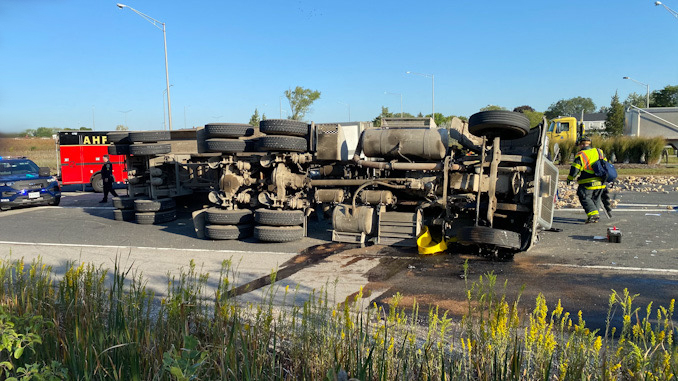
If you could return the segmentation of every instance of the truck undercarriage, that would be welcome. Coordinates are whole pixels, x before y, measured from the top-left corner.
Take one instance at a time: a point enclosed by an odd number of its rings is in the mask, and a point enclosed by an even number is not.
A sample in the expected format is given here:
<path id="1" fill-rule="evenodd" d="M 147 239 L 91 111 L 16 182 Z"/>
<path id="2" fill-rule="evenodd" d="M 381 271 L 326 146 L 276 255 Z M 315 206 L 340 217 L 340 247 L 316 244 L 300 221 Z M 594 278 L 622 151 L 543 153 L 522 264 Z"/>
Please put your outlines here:
<path id="1" fill-rule="evenodd" d="M 130 152 L 145 152 L 127 157 L 130 198 L 156 200 L 201 192 L 207 193 L 211 206 L 194 214 L 197 235 L 212 239 L 240 239 L 252 234 L 260 241 L 280 242 L 298 239 L 306 235 L 306 220 L 313 212 L 332 215 L 333 241 L 413 246 L 425 227 L 435 240 L 472 247 L 477 253 L 507 260 L 518 252 L 528 250 L 536 240 L 538 232 L 551 226 L 558 171 L 546 156 L 548 146 L 544 124 L 530 130 L 529 121 L 522 114 L 504 111 L 487 111 L 474 114 L 463 132 L 438 127 L 428 118 L 384 119 L 380 127 L 373 127 L 366 123 L 320 124 L 283 120 L 262 121 L 257 132 L 248 125 L 228 124 L 210 124 L 198 130 L 196 136 L 197 152 L 175 153 L 160 141 L 171 140 L 168 132 L 156 131 L 152 142 L 130 133 Z M 146 146 L 146 150 L 134 149 L 134 145 Z"/>

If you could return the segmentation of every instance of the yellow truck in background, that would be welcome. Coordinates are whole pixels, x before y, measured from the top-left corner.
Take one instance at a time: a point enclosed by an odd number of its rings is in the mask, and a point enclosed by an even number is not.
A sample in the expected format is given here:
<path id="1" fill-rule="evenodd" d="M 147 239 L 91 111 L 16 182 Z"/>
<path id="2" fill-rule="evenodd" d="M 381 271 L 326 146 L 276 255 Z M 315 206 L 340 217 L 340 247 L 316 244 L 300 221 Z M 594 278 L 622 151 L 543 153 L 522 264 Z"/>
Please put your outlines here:
<path id="1" fill-rule="evenodd" d="M 555 143 L 562 143 L 568 141 L 575 142 L 584 135 L 584 123 L 582 122 L 578 123 L 576 118 L 572 117 L 557 117 L 559 118 L 552 119 L 547 130 L 547 134 L 550 142 Z"/>

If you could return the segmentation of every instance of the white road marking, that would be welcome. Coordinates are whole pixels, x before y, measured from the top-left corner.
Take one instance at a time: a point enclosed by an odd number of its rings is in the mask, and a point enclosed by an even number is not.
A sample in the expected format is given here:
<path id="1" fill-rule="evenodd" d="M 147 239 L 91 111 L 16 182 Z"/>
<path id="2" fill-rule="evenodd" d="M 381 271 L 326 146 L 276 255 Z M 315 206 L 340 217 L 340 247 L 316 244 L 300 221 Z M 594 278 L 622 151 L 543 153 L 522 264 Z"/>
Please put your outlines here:
<path id="1" fill-rule="evenodd" d="M 616 207 L 625 206 L 645 207 L 654 207 L 669 208 L 673 208 L 678 207 L 677 205 L 654 204 L 633 203 L 621 203 L 616 205 L 618 206 Z"/>
<path id="2" fill-rule="evenodd" d="M 665 273 L 672 274 L 678 274 L 678 269 L 663 269 L 649 268 L 629 267 L 611 266 L 589 265 L 560 264 L 550 264 L 547 263 L 543 264 L 537 264 L 540 266 L 569 267 L 567 268 L 582 268 L 600 270 L 632 271 L 637 272 Z"/>
<path id="3" fill-rule="evenodd" d="M 24 246 L 70 247 L 87 248 L 125 249 L 150 249 L 162 251 L 175 251 L 198 252 L 223 253 L 227 254 L 250 253 L 252 250 L 218 250 L 202 249 L 180 248 L 147 247 L 139 246 L 126 246 L 104 245 L 80 244 L 45 243 L 18 242 L 10 241 L 0 241 L 0 244 Z M 277 255 L 295 255 L 298 253 L 276 252 L 265 252 L 257 251 L 256 254 Z"/>
<path id="4" fill-rule="evenodd" d="M 622 212 L 665 212 L 674 213 L 677 211 L 670 209 L 635 209 L 619 208 L 617 207 L 612 210 L 613 213 Z M 569 212 L 578 212 L 583 213 L 583 209 L 579 208 L 565 208 L 561 209 L 556 209 L 556 211 Z"/>

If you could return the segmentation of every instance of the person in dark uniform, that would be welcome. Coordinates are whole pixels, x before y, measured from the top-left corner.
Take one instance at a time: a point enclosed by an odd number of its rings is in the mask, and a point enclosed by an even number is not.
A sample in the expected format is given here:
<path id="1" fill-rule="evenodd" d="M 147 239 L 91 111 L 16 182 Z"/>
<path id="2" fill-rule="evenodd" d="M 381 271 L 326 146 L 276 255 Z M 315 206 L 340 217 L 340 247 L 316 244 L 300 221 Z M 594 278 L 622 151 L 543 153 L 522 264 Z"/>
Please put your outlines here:
<path id="1" fill-rule="evenodd" d="M 108 198 L 108 194 L 111 193 L 114 197 L 118 197 L 118 195 L 113 188 L 113 180 L 114 182 L 112 163 L 111 164 L 108 154 L 103 156 L 104 163 L 102 167 L 100 172 L 103 183 L 103 199 L 98 203 L 106 203 Z"/>

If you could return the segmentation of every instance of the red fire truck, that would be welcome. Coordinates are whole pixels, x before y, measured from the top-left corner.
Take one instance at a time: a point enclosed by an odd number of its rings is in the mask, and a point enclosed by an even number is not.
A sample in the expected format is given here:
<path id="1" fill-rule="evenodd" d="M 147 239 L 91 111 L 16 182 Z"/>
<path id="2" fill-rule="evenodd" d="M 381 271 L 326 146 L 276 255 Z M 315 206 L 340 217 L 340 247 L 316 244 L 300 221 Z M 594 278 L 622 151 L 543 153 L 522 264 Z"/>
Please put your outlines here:
<path id="1" fill-rule="evenodd" d="M 108 154 L 108 144 L 107 131 L 61 131 L 58 135 L 57 146 L 59 169 L 59 178 L 62 185 L 77 184 L 90 184 L 95 192 L 103 192 L 103 181 L 100 172 L 103 162 L 103 156 Z M 122 182 L 128 179 L 125 167 L 125 155 L 108 155 L 113 166 L 114 182 Z"/>

